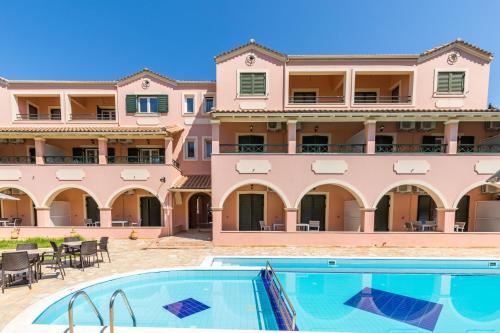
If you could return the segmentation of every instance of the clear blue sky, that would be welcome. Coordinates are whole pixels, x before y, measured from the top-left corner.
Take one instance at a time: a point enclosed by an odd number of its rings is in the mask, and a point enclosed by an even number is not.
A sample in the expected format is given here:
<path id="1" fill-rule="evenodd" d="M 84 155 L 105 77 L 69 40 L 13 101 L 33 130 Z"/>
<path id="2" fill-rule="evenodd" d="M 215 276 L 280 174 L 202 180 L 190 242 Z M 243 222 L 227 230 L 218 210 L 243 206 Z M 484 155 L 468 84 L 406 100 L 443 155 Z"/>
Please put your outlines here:
<path id="1" fill-rule="evenodd" d="M 490 85 L 490 101 L 500 107 L 500 1 L 494 0 L 358 0 L 331 1 L 295 0 L 282 1 L 262 0 L 191 1 L 65 0 L 35 1 L 11 0 L 0 3 L 0 76 L 10 79 L 114 80 L 146 67 L 176 79 L 215 79 L 214 55 L 247 42 L 250 37 L 271 48 L 290 54 L 418 53 L 459 37 L 494 53 L 498 58 L 493 60 Z"/>

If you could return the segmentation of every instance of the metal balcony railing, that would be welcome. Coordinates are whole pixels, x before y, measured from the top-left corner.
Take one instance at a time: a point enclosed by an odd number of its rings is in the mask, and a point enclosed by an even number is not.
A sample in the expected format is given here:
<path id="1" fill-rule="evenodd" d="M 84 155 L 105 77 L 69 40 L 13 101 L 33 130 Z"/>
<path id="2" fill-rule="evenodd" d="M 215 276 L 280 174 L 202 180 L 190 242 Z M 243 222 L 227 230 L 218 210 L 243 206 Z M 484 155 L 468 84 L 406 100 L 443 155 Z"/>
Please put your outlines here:
<path id="1" fill-rule="evenodd" d="M 477 153 L 500 154 L 500 144 L 459 144 L 457 149 L 458 153 L 472 153 L 470 154 Z"/>
<path id="2" fill-rule="evenodd" d="M 383 103 L 393 103 L 406 104 L 411 103 L 413 97 L 409 96 L 355 96 L 354 99 L 354 103 L 358 104 Z"/>
<path id="3" fill-rule="evenodd" d="M 46 164 L 98 164 L 98 157 L 73 156 L 46 156 L 45 155 L 44 160 Z"/>
<path id="4" fill-rule="evenodd" d="M 354 153 L 352 154 L 359 153 L 365 153 L 365 144 L 297 144 L 297 153 L 332 153 L 347 154 Z"/>
<path id="5" fill-rule="evenodd" d="M 220 144 L 220 153 L 241 153 L 243 154 L 248 153 L 252 154 L 253 153 L 288 153 L 288 144 Z"/>
<path id="6" fill-rule="evenodd" d="M 289 104 L 342 104 L 346 101 L 345 100 L 344 96 L 293 96 L 289 97 Z"/>
<path id="7" fill-rule="evenodd" d="M 70 120 L 90 120 L 107 121 L 111 121 L 116 120 L 116 112 L 114 111 L 107 111 L 109 112 L 97 113 L 88 113 L 82 114 L 78 113 L 70 114 Z"/>
<path id="8" fill-rule="evenodd" d="M 0 164 L 34 164 L 36 163 L 36 159 L 35 157 L 25 156 L 0 156 Z"/>
<path id="9" fill-rule="evenodd" d="M 165 164 L 165 157 L 163 156 L 150 157 L 128 156 L 109 156 L 108 155 L 107 160 L 109 164 Z"/>
<path id="10" fill-rule="evenodd" d="M 376 144 L 376 152 L 379 153 L 446 153 L 447 144 Z"/>
<path id="11" fill-rule="evenodd" d="M 20 113 L 16 115 L 17 120 L 34 120 L 32 121 L 39 120 L 47 120 L 60 121 L 61 119 L 61 115 L 39 114 Z"/>

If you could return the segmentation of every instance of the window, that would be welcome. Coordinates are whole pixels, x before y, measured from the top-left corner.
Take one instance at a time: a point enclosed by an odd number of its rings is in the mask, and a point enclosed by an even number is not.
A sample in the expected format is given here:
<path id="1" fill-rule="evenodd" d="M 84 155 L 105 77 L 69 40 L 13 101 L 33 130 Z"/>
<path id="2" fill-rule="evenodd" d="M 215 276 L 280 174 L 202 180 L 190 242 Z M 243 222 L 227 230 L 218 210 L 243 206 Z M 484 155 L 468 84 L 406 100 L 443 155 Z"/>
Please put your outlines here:
<path id="1" fill-rule="evenodd" d="M 196 138 L 186 138 L 184 146 L 184 159 L 187 160 L 196 160 L 197 158 L 197 142 Z"/>
<path id="2" fill-rule="evenodd" d="M 194 114 L 195 106 L 194 100 L 194 96 L 190 95 L 184 97 L 184 113 L 193 114 Z"/>
<path id="3" fill-rule="evenodd" d="M 156 148 L 157 149 L 148 149 L 143 148 L 139 149 L 139 158 L 141 163 L 146 164 L 158 164 L 162 162 L 160 156 L 160 149 Z"/>
<path id="4" fill-rule="evenodd" d="M 316 92 L 312 91 L 306 92 L 308 91 L 297 91 L 293 93 L 293 102 L 296 103 L 316 103 Z"/>
<path id="5" fill-rule="evenodd" d="M 28 119 L 31 120 L 37 120 L 38 118 L 39 112 L 38 107 L 32 104 L 28 104 Z"/>
<path id="6" fill-rule="evenodd" d="M 266 95 L 266 73 L 255 73 L 240 73 L 240 81 L 239 94 L 243 96 L 262 96 Z"/>
<path id="7" fill-rule="evenodd" d="M 204 111 L 209 113 L 214 106 L 214 98 L 212 97 L 205 97 L 205 101 L 204 103 L 205 107 Z"/>
<path id="8" fill-rule="evenodd" d="M 61 120 L 61 111 L 60 107 L 50 107 L 49 110 L 49 114 L 50 120 Z"/>
<path id="9" fill-rule="evenodd" d="M 437 87 L 436 92 L 439 94 L 464 94 L 465 78 L 465 72 L 438 72 L 437 83 Z"/>
<path id="10" fill-rule="evenodd" d="M 157 113 L 158 111 L 158 100 L 156 96 L 154 97 L 139 97 L 138 100 L 138 109 L 139 113 Z"/>
<path id="11" fill-rule="evenodd" d="M 204 138 L 203 154 L 203 158 L 204 160 L 208 160 L 211 159 L 212 151 L 212 139 L 210 138 Z"/>
<path id="12" fill-rule="evenodd" d="M 377 101 L 377 92 L 375 91 L 356 91 L 355 94 L 355 100 L 354 98 L 355 103 L 376 103 Z"/>

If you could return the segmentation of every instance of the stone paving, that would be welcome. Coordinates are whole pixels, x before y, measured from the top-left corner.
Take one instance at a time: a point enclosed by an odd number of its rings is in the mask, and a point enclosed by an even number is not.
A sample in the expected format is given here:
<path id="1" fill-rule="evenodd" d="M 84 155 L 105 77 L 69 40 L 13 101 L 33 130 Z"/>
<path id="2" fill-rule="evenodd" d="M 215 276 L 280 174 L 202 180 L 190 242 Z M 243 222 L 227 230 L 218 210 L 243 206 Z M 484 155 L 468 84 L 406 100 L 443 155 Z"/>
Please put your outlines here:
<path id="1" fill-rule="evenodd" d="M 83 271 L 71 268 L 66 269 L 67 276 L 65 280 L 53 277 L 51 269 L 43 268 L 48 275 L 34 285 L 30 291 L 26 285 L 7 289 L 4 295 L 0 294 L 0 329 L 19 313 L 28 306 L 53 293 L 77 284 L 110 275 L 144 269 L 189 266 L 199 266 L 206 256 L 225 255 L 245 256 L 258 255 L 281 256 L 366 256 L 375 257 L 380 256 L 393 257 L 397 256 L 406 257 L 477 257 L 500 258 L 500 248 L 475 248 L 469 249 L 447 248 L 404 248 L 352 247 L 215 247 L 205 240 L 195 240 L 191 246 L 185 237 L 171 237 L 159 240 L 110 240 L 111 264 L 106 261 L 100 264 L 100 268 L 95 267 L 87 268 Z M 201 246 L 198 242 L 204 242 Z"/>

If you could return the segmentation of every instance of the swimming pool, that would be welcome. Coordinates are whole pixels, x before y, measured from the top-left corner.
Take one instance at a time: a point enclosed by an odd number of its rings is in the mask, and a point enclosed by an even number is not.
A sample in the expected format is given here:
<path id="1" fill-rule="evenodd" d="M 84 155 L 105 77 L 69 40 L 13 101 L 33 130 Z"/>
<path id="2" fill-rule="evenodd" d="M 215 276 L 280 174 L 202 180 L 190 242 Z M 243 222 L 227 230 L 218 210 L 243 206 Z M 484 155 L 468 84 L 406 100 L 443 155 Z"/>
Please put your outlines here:
<path id="1" fill-rule="evenodd" d="M 379 333 L 392 332 L 500 332 L 500 277 L 494 267 L 482 268 L 483 264 L 489 265 L 489 261 L 474 260 L 431 261 L 413 262 L 414 267 L 425 267 L 426 272 L 400 274 L 396 270 L 399 264 L 408 265 L 403 261 L 392 261 L 384 259 L 373 261 L 333 258 L 270 258 L 275 267 L 277 276 L 296 311 L 297 330 L 306 331 Z M 130 275 L 91 285 L 84 288 L 102 314 L 106 326 L 108 322 L 107 311 L 111 294 L 117 289 L 124 290 L 136 315 L 138 328 L 183 328 L 243 330 L 279 330 L 273 299 L 265 285 L 261 269 L 263 258 L 211 258 L 211 265 L 220 267 L 209 267 L 152 272 Z M 31 326 L 42 332 L 50 325 L 68 328 L 67 304 L 75 289 L 48 305 L 33 318 Z M 370 264 L 390 267 L 393 272 L 342 272 L 317 270 L 331 260 L 335 260 L 338 265 L 348 269 L 350 265 L 369 271 Z M 98 326 L 99 322 L 82 299 L 75 302 L 75 324 Z M 117 311 L 115 315 L 115 326 L 131 326 L 131 320 L 126 311 Z M 462 273 L 443 273 L 449 266 L 460 269 Z M 118 298 L 116 308 L 123 308 L 124 304 Z M 430 273 L 426 270 L 439 268 L 440 273 Z"/>

